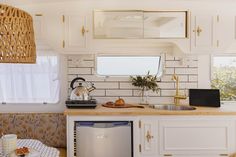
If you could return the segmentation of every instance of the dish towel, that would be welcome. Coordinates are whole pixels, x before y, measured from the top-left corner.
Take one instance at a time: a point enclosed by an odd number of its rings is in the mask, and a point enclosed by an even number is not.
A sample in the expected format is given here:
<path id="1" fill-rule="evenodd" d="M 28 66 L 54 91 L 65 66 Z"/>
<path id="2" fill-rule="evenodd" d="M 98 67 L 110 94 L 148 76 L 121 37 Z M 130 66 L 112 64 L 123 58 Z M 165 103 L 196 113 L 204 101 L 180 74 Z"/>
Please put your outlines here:
<path id="1" fill-rule="evenodd" d="M 40 153 L 40 157 L 59 157 L 59 152 L 56 148 L 50 147 L 49 147 L 45 145 L 41 142 L 37 140 L 29 139 L 18 139 L 17 142 L 17 146 L 18 148 L 23 147 L 27 147 L 32 148 Z M 6 157 L 1 154 L 2 152 L 2 144 L 0 141 L 0 157 Z"/>

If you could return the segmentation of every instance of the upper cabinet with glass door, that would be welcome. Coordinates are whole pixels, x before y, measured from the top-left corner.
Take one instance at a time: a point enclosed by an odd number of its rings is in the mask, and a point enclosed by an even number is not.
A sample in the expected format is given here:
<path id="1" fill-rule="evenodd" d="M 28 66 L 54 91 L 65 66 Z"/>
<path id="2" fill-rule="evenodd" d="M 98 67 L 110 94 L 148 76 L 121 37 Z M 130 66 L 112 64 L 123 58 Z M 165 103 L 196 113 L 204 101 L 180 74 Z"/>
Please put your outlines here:
<path id="1" fill-rule="evenodd" d="M 106 39 L 133 38 L 143 38 L 143 12 L 139 11 L 95 11 L 94 14 L 94 38 Z"/>
<path id="2" fill-rule="evenodd" d="M 187 11 L 144 11 L 128 10 L 130 11 L 122 10 L 116 11 L 94 11 L 94 38 L 101 39 L 129 39 L 131 38 L 136 39 L 140 39 L 147 38 L 145 39 L 156 38 L 187 38 Z"/>
<path id="3" fill-rule="evenodd" d="M 186 38 L 187 36 L 187 12 L 185 11 L 165 11 L 157 12 L 159 11 L 155 12 L 144 12 L 144 38 Z"/>

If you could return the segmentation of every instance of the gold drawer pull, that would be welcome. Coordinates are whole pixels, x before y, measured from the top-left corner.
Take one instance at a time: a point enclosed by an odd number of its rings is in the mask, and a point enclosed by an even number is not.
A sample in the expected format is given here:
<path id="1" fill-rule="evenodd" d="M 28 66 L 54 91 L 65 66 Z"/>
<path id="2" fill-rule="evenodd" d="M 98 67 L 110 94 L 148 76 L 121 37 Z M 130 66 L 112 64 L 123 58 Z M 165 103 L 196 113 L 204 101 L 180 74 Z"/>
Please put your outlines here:
<path id="1" fill-rule="evenodd" d="M 164 154 L 164 156 L 172 156 L 172 154 Z"/>
<path id="2" fill-rule="evenodd" d="M 193 30 L 193 32 L 197 32 L 197 36 L 201 36 L 200 35 L 203 30 L 202 30 L 198 25 L 197 30 Z"/>
<path id="3" fill-rule="evenodd" d="M 146 138 L 147 142 L 151 142 L 150 141 L 153 137 L 149 131 L 147 131 Z"/>
<path id="4" fill-rule="evenodd" d="M 86 32 L 90 32 L 88 30 L 87 31 L 83 25 L 81 30 L 82 36 L 84 36 Z"/>

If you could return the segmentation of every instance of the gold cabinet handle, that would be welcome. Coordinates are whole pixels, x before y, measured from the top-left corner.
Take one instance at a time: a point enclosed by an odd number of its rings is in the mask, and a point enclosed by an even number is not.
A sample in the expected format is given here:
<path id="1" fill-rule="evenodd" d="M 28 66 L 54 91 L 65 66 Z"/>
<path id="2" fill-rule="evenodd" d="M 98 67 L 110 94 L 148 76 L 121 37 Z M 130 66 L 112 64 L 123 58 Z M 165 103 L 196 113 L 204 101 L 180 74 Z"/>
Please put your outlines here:
<path id="1" fill-rule="evenodd" d="M 220 156 L 230 156 L 227 154 L 220 154 Z"/>
<path id="2" fill-rule="evenodd" d="M 147 142 L 151 142 L 150 141 L 153 137 L 150 132 L 151 131 L 147 131 L 146 138 Z"/>
<path id="3" fill-rule="evenodd" d="M 81 31 L 83 37 L 85 34 L 85 33 L 89 32 L 88 29 L 87 31 L 83 25 Z"/>
<path id="4" fill-rule="evenodd" d="M 201 36 L 200 35 L 203 30 L 202 30 L 198 25 L 197 30 L 193 30 L 193 32 L 197 32 L 197 36 Z"/>

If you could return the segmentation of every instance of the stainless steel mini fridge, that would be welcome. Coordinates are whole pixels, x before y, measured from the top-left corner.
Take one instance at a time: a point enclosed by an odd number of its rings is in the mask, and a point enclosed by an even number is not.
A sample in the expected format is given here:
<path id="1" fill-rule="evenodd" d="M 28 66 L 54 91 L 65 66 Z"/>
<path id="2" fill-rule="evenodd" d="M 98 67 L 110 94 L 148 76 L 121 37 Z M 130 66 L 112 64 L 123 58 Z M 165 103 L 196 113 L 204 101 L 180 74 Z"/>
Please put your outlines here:
<path id="1" fill-rule="evenodd" d="M 79 157 L 133 157 L 132 148 L 132 122 L 126 121 L 119 121 L 99 122 L 95 122 L 89 121 L 91 122 L 77 122 L 76 127 L 76 156 Z"/>

